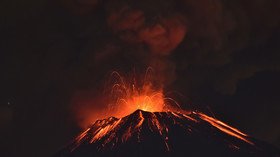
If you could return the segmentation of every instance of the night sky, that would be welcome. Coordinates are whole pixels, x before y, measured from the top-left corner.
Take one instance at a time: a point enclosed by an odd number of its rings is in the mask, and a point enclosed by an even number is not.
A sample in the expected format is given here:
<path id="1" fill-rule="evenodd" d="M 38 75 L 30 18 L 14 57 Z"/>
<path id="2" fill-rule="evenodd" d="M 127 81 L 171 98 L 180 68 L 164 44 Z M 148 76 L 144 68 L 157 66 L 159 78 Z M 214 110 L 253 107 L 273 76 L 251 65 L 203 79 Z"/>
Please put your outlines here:
<path id="1" fill-rule="evenodd" d="M 156 72 L 155 80 L 167 91 L 179 91 L 184 96 L 177 99 L 183 108 L 199 109 L 257 138 L 280 147 L 280 15 L 280 1 L 274 0 L 237 0 L 233 1 L 219 0 L 145 0 L 138 2 L 134 0 L 30 0 L 23 1 L 12 0 L 4 0 L 0 2 L 1 34 L 0 50 L 1 54 L 0 101 L 0 156 L 5 157 L 21 156 L 38 157 L 47 157 L 52 155 L 77 135 L 82 129 L 79 123 L 85 116 L 75 114 L 77 109 L 85 107 L 75 102 L 91 97 L 95 100 L 102 96 L 103 84 L 109 71 L 116 70 L 124 74 L 130 73 L 133 69 L 137 73 L 143 73 L 148 66 L 153 66 Z M 102 104 L 97 101 L 92 104 L 95 108 L 103 108 Z"/>

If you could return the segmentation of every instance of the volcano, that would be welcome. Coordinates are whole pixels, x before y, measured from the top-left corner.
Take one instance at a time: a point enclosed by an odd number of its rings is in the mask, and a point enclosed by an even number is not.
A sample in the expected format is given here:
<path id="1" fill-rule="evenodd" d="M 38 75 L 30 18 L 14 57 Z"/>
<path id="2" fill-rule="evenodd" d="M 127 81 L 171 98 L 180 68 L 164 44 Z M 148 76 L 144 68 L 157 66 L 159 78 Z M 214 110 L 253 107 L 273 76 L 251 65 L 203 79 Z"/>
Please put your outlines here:
<path id="1" fill-rule="evenodd" d="M 97 121 L 68 145 L 58 152 L 54 157 L 142 157 L 153 156 L 170 157 L 168 156 L 177 157 L 185 156 L 192 157 L 212 156 L 231 157 L 280 157 L 279 149 L 251 137 L 228 125 L 216 119 L 199 112 L 149 112 L 138 110 L 127 116 L 122 118 L 111 117 L 107 119 Z"/>

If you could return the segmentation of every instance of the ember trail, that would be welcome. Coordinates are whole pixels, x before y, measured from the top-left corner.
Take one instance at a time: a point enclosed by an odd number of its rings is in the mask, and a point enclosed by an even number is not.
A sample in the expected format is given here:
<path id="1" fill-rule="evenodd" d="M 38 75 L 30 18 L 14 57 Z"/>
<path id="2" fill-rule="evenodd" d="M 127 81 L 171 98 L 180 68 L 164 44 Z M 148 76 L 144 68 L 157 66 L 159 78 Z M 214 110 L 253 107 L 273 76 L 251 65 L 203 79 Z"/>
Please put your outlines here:
<path id="1" fill-rule="evenodd" d="M 180 106 L 174 99 L 165 96 L 163 90 L 163 86 L 160 84 L 155 87 L 153 81 L 153 68 L 148 68 L 144 76 L 139 78 L 141 79 L 138 82 L 134 76 L 130 76 L 124 77 L 119 74 L 119 73 L 115 71 L 111 73 L 111 76 L 107 86 L 109 90 L 107 93 L 109 93 L 111 101 L 108 107 L 108 111 L 113 115 L 120 118 L 128 115 L 139 109 L 140 110 L 151 112 L 156 112 L 171 111 L 180 110 Z"/>

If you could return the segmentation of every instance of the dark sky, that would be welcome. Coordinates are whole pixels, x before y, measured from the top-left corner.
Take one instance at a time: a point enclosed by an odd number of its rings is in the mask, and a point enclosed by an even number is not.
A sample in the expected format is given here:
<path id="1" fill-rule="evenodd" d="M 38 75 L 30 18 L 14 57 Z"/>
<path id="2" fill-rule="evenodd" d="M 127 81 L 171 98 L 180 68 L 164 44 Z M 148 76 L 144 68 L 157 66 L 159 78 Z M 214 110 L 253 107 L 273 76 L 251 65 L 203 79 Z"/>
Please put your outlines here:
<path id="1" fill-rule="evenodd" d="M 158 72 L 155 79 L 164 85 L 165 91 L 179 90 L 185 97 L 177 99 L 185 109 L 189 107 L 202 110 L 210 114 L 210 109 L 218 119 L 226 122 L 255 137 L 280 147 L 280 70 L 280 2 L 276 0 L 237 0 L 233 1 L 215 0 L 198 0 L 194 1 L 186 0 L 144 0 L 140 2 L 133 0 L 120 0 L 116 1 L 104 0 L 62 0 L 58 1 L 36 0 L 19 1 L 15 0 L 5 0 L 0 2 L 0 25 L 1 37 L 0 50 L 1 54 L 0 101 L 0 144 L 1 156 L 11 157 L 16 156 L 43 157 L 52 155 L 81 131 L 73 110 L 73 98 L 80 92 L 94 97 L 102 89 L 105 77 L 110 70 L 117 70 L 126 73 L 134 69 L 138 72 L 142 72 L 148 66 L 153 65 Z M 165 32 L 161 37 L 154 39 L 152 35 Z"/>

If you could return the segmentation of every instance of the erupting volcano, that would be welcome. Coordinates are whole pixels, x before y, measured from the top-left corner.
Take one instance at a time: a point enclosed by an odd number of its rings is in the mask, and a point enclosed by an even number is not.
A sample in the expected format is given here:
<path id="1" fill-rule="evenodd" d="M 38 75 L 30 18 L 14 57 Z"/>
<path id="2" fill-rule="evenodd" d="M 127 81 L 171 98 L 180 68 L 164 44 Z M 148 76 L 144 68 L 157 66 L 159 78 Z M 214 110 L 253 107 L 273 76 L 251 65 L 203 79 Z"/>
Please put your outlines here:
<path id="1" fill-rule="evenodd" d="M 255 139 L 243 133 L 237 129 L 199 111 L 186 111 L 180 108 L 173 99 L 164 97 L 162 90 L 155 90 L 148 81 L 146 73 L 144 84 L 141 84 L 142 88 L 138 88 L 136 81 L 130 85 L 124 82 L 126 81 L 117 73 L 113 71 L 112 76 L 117 76 L 118 79 L 114 79 L 110 92 L 112 101 L 115 103 L 116 107 L 109 106 L 109 114 L 116 115 L 116 117 L 111 117 L 96 121 L 68 145 L 55 155 L 55 157 L 109 157 L 114 156 L 118 157 L 145 156 L 188 156 L 193 157 L 210 156 L 255 157 L 279 157 L 279 150 L 269 145 Z"/>
<path id="2" fill-rule="evenodd" d="M 278 150 L 272 147 L 254 139 L 234 128 L 218 120 L 198 112 L 188 112 L 183 113 L 175 112 L 149 112 L 138 110 L 133 113 L 123 118 L 117 118 L 111 117 L 107 119 L 96 121 L 93 125 L 80 135 L 70 144 L 58 153 L 55 157 L 90 157 L 94 156 L 99 157 L 122 156 L 120 157 L 137 156 L 188 156 L 192 157 L 211 156 L 254 157 L 275 157 L 279 156 Z"/>

